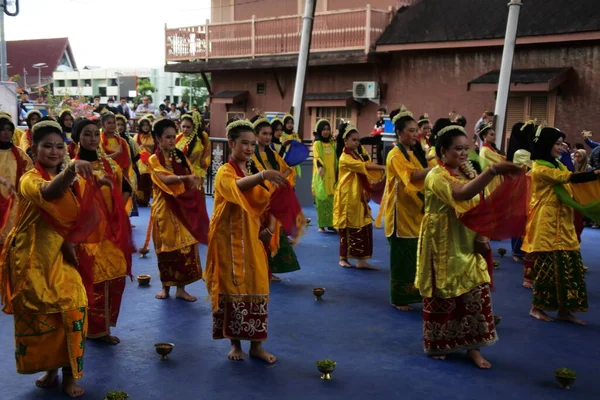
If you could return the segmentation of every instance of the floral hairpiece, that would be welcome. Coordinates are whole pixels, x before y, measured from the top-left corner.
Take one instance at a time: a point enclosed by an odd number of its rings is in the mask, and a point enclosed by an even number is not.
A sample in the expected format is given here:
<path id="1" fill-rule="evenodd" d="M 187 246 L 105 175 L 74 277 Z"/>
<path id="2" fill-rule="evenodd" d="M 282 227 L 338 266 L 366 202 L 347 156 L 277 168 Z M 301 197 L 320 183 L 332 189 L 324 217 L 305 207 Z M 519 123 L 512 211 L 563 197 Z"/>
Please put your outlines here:
<path id="1" fill-rule="evenodd" d="M 523 131 L 530 125 L 536 126 L 537 124 L 537 119 L 528 119 L 523 125 L 520 129 L 520 131 Z"/>
<path id="2" fill-rule="evenodd" d="M 259 125 L 262 123 L 266 123 L 270 125 L 270 122 L 266 116 L 262 115 L 260 117 L 255 120 L 252 124 L 253 125 L 253 129 L 256 129 L 258 125 Z"/>
<path id="3" fill-rule="evenodd" d="M 63 116 L 64 114 L 68 114 L 72 116 L 73 116 L 73 112 L 70 109 L 66 108 L 68 109 L 64 109 L 59 112 L 58 116 L 59 118 Z"/>
<path id="4" fill-rule="evenodd" d="M 28 118 L 34 114 L 36 114 L 41 118 L 43 118 L 43 116 L 41 112 L 39 110 L 35 109 L 30 111 L 26 114 L 26 119 L 30 119 Z"/>
<path id="5" fill-rule="evenodd" d="M 318 128 L 321 123 L 325 123 L 330 124 L 328 120 L 326 119 L 320 119 L 316 122 L 315 127 L 315 133 L 318 129 Z"/>
<path id="6" fill-rule="evenodd" d="M 115 117 L 115 119 L 118 119 L 124 121 L 125 123 L 127 122 L 127 118 L 123 115 L 121 114 L 117 114 Z"/>
<path id="7" fill-rule="evenodd" d="M 453 111 L 449 115 L 449 119 L 450 117 L 451 122 L 456 123 L 462 118 L 464 118 L 462 115 L 457 113 Z"/>
<path id="8" fill-rule="evenodd" d="M 271 125 L 272 125 L 277 122 L 281 123 L 283 126 L 283 121 L 282 119 L 278 117 L 275 117 L 270 121 Z"/>
<path id="9" fill-rule="evenodd" d="M 106 114 L 113 115 L 114 117 L 114 113 L 105 107 L 106 108 L 104 108 L 100 111 L 100 115 L 104 115 Z"/>
<path id="10" fill-rule="evenodd" d="M 483 125 L 481 129 L 477 132 L 477 135 L 480 136 L 488 130 L 492 128 L 493 126 L 494 125 L 490 122 L 491 123 L 485 124 Z"/>
<path id="11" fill-rule="evenodd" d="M 548 126 L 546 121 L 542 121 L 544 122 L 539 125 L 534 137 L 533 141 L 537 143 L 541 135 L 542 130 L 545 128 L 550 127 Z"/>
<path id="12" fill-rule="evenodd" d="M 440 130 L 437 134 L 437 138 L 441 137 L 443 135 L 448 132 L 453 130 L 457 130 L 465 134 L 466 135 L 467 133 L 465 129 L 461 126 L 457 125 L 450 125 Z"/>
<path id="13" fill-rule="evenodd" d="M 354 132 L 358 132 L 357 128 L 349 121 L 346 121 L 342 119 L 342 123 L 344 123 L 346 124 L 346 128 L 344 133 L 343 134 L 342 138 L 345 139 L 349 133 Z"/>
<path id="14" fill-rule="evenodd" d="M 426 113 L 424 113 L 424 114 L 420 120 L 419 119 L 418 124 L 420 124 L 426 122 L 430 122 L 429 117 L 430 116 Z"/>
<path id="15" fill-rule="evenodd" d="M 231 130 L 232 130 L 239 127 L 246 127 L 250 129 L 251 130 L 255 129 L 253 125 L 249 120 L 245 119 L 239 119 L 228 124 L 226 128 L 226 133 L 229 134 Z"/>
<path id="16" fill-rule="evenodd" d="M 411 117 L 414 115 L 409 111 L 408 111 L 406 107 L 403 105 L 400 106 L 400 111 L 394 116 L 392 120 L 392 124 L 395 124 L 400 118 L 407 117 Z"/>
<path id="17" fill-rule="evenodd" d="M 62 128 L 60 124 L 56 121 L 46 120 L 47 121 L 42 121 L 35 124 L 34 125 L 32 129 L 32 134 L 34 134 L 40 129 L 48 127 L 54 128 L 58 130 L 60 132 L 62 132 Z"/>

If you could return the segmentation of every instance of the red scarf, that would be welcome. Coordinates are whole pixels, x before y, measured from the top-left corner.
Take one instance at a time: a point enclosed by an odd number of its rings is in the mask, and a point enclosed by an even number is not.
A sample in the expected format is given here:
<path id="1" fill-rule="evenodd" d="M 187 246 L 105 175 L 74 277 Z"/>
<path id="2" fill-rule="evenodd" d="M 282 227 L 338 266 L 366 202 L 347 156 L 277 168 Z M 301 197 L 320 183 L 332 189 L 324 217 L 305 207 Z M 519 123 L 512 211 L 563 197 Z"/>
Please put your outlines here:
<path id="1" fill-rule="evenodd" d="M 107 220 L 106 232 L 106 238 L 122 251 L 127 263 L 127 275 L 132 279 L 132 254 L 136 252 L 132 237 L 132 230 L 130 221 L 125 209 L 125 202 L 122 196 L 121 189 L 113 174 L 112 169 L 108 160 L 104 158 L 100 158 L 104 171 L 111 180 L 112 183 L 111 196 L 113 203 L 113 208 L 111 212 L 103 197 L 100 203 L 101 210 Z M 94 186 L 98 186 L 95 180 L 87 180 L 86 191 L 92 181 Z M 78 154 L 74 159 L 80 159 Z"/>
<path id="2" fill-rule="evenodd" d="M 498 153 L 498 152 L 494 147 L 490 145 L 486 142 L 483 142 L 483 147 L 486 147 L 492 150 L 494 153 Z"/>
<path id="3" fill-rule="evenodd" d="M 177 216 L 180 221 L 198 242 L 204 244 L 208 244 L 209 219 L 206 208 L 205 198 L 202 192 L 195 187 L 190 187 L 183 193 L 177 196 L 174 196 L 164 193 L 168 208 Z M 183 176 L 193 174 L 185 160 L 178 160 L 174 157 L 171 157 L 171 162 L 174 174 L 178 176 Z M 158 148 L 155 153 L 158 158 L 161 165 L 166 168 L 166 162 L 164 154 Z"/>
<path id="4" fill-rule="evenodd" d="M 6 225 L 11 208 L 14 202 L 15 193 L 11 192 L 6 199 L 0 194 L 0 230 L 4 229 L 5 225 Z M 12 145 L 11 150 L 16 162 L 16 169 L 15 190 L 18 191 L 20 179 L 24 172 L 24 166 L 25 162 L 22 158 L 16 146 Z"/>
<path id="5" fill-rule="evenodd" d="M 297 198 L 293 188 L 287 181 L 285 186 L 280 186 L 272 192 L 269 201 L 268 212 L 273 215 L 282 226 L 282 228 L 286 234 L 294 238 L 299 236 L 306 221 L 302 212 L 302 208 Z M 231 156 L 229 163 L 234 169 L 238 177 L 242 178 L 246 176 Z"/>
<path id="6" fill-rule="evenodd" d="M 117 135 L 113 138 L 115 138 L 121 147 L 122 151 L 118 156 L 113 159 L 122 169 L 124 174 L 126 174 L 130 166 L 130 155 L 128 152 L 123 150 L 127 149 L 126 142 L 124 139 Z M 102 143 L 102 147 L 106 154 L 110 155 L 114 153 L 114 151 L 111 151 L 108 147 L 108 138 L 104 132 L 103 132 L 101 136 Z"/>
<path id="7" fill-rule="evenodd" d="M 47 223 L 58 233 L 62 236 L 65 242 L 74 243 L 85 243 L 96 228 L 106 216 L 102 214 L 102 205 L 104 202 L 100 188 L 95 180 L 89 180 L 88 189 L 83 194 L 77 181 L 72 184 L 71 189 L 77 200 L 80 205 L 79 213 L 76 222 L 69 228 L 64 228 L 55 218 L 43 209 L 39 209 L 40 214 L 46 223 Z M 94 278 L 94 257 L 90 255 L 84 250 L 79 247 L 78 256 L 78 265 L 75 266 L 78 270 L 85 288 L 88 295 L 88 301 L 91 305 L 94 300 L 93 292 Z M 34 166 L 40 173 L 43 179 L 50 182 L 52 179 L 46 170 L 38 163 Z"/>

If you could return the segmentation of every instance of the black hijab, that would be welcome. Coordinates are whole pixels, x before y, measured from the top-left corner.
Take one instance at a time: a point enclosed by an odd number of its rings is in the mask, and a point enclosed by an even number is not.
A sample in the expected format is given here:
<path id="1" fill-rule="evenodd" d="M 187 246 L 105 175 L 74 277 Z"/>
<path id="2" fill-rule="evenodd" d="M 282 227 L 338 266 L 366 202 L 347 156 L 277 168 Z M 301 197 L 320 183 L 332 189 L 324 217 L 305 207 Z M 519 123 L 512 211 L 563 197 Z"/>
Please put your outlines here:
<path id="1" fill-rule="evenodd" d="M 531 155 L 531 160 L 541 160 L 546 161 L 558 168 L 558 161 L 551 154 L 552 149 L 559 138 L 564 138 L 567 136 L 558 129 L 551 127 L 543 127 L 541 131 L 540 135 L 534 138 L 532 142 Z"/>

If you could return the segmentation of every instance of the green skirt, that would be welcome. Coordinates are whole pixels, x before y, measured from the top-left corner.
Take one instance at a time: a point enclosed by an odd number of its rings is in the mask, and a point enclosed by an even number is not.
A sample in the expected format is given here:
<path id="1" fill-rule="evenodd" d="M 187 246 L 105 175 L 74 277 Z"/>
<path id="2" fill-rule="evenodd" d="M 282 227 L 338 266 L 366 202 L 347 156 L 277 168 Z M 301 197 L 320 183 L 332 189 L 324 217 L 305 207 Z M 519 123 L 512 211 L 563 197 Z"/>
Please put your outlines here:
<path id="1" fill-rule="evenodd" d="M 553 251 L 533 253 L 534 260 L 533 308 L 544 311 L 567 310 L 571 312 L 580 312 L 587 311 L 588 307 L 584 265 L 579 251 Z"/>
<path id="2" fill-rule="evenodd" d="M 333 227 L 333 202 L 334 196 L 329 196 L 324 200 L 320 200 L 316 199 L 317 222 L 319 228 L 328 228 Z"/>
<path id="3" fill-rule="evenodd" d="M 288 238 L 282 228 L 280 236 L 280 247 L 277 253 L 274 257 L 269 256 L 269 266 L 271 273 L 276 274 L 286 273 L 301 270 L 295 253 L 292 246 L 289 242 Z"/>
<path id="4" fill-rule="evenodd" d="M 417 260 L 418 238 L 397 238 L 395 235 L 388 238 L 391 247 L 390 252 L 390 280 L 391 284 L 390 288 L 391 304 L 395 306 L 407 305 L 414 303 L 422 303 L 422 298 L 418 290 L 414 285 L 417 266 Z"/>

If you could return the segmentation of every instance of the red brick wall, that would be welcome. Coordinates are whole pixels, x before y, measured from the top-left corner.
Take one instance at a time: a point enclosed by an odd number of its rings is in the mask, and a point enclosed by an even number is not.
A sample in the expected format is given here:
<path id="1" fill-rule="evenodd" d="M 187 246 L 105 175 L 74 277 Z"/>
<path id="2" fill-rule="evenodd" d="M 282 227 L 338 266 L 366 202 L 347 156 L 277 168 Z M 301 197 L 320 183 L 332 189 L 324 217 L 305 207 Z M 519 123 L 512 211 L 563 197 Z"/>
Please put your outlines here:
<path id="1" fill-rule="evenodd" d="M 484 110 L 493 110 L 495 102 L 494 93 L 466 91 L 469 81 L 493 69 L 499 69 L 501 58 L 501 47 L 492 50 L 482 49 L 474 50 L 397 53 L 391 57 L 392 61 L 389 66 L 381 68 L 382 79 L 387 85 L 387 95 L 381 104 L 390 110 L 403 102 L 416 116 L 426 112 L 434 119 L 447 116 L 450 111 L 455 110 L 465 116 L 468 122 L 468 132 L 472 132 L 475 124 Z M 571 66 L 575 68 L 575 76 L 560 89 L 557 101 L 555 125 L 567 133 L 569 142 L 582 141 L 579 133 L 584 129 L 594 130 L 600 123 L 600 68 L 592 68 L 600 64 L 600 45 L 571 44 L 567 46 L 539 48 L 523 47 L 516 50 L 514 68 L 564 67 Z M 212 87 L 215 92 L 226 90 L 247 90 L 251 93 L 246 109 L 247 117 L 254 115 L 252 109 L 257 108 L 263 111 L 288 111 L 292 103 L 295 74 L 293 69 L 278 71 L 286 92 L 281 99 L 272 73 L 260 71 L 216 72 L 212 73 Z M 374 66 L 370 65 L 309 68 L 306 93 L 339 92 L 352 89 L 352 82 L 360 80 L 377 80 Z M 363 135 L 367 135 L 372 129 L 378 105 L 370 102 L 359 108 L 357 124 Z M 225 105 L 213 105 L 211 111 L 211 136 L 223 136 L 225 127 Z M 267 86 L 267 94 L 256 95 L 256 82 L 264 82 Z M 305 124 L 304 135 L 310 138 L 311 127 Z M 308 113 L 305 109 L 304 120 L 310 121 Z M 600 136 L 600 130 L 596 135 L 597 140 Z"/>

